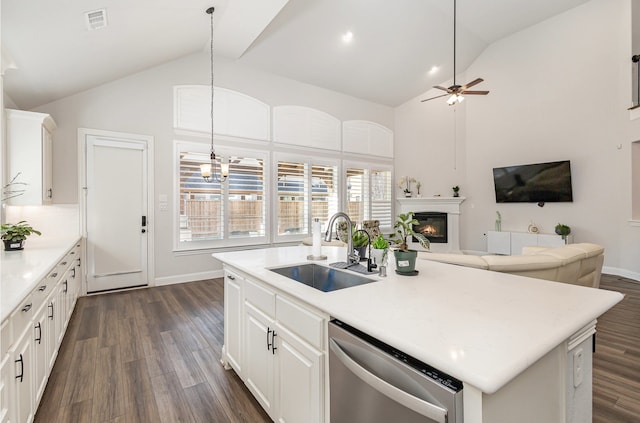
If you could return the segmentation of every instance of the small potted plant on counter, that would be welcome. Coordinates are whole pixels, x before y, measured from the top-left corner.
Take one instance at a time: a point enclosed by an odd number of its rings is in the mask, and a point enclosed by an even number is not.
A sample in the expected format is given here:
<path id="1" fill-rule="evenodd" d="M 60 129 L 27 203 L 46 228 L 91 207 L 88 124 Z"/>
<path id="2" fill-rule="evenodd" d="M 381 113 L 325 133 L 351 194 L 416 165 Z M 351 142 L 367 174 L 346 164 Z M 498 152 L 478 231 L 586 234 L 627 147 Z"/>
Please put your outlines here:
<path id="1" fill-rule="evenodd" d="M 358 253 L 360 259 L 365 259 L 366 255 L 367 248 L 369 244 L 369 236 L 367 232 L 361 229 L 355 231 L 352 236 L 352 241 L 353 247 Z"/>
<path id="2" fill-rule="evenodd" d="M 414 219 L 414 212 L 408 212 L 399 214 L 394 225 L 395 232 L 390 237 L 395 238 L 393 242 L 398 245 L 398 249 L 393 252 L 396 260 L 396 273 L 406 275 L 413 275 L 417 274 L 415 267 L 415 262 L 417 255 L 417 251 L 408 249 L 407 238 L 411 236 L 415 237 L 423 248 L 430 249 L 430 241 L 422 234 L 414 232 L 413 225 L 419 224 L 418 220 Z"/>
<path id="3" fill-rule="evenodd" d="M 379 268 L 381 266 L 386 266 L 387 255 L 388 255 L 389 244 L 388 240 L 383 237 L 382 233 L 375 238 L 371 244 L 372 248 L 371 253 L 374 264 Z"/>
<path id="4" fill-rule="evenodd" d="M 7 223 L 0 226 L 0 236 L 4 243 L 4 247 L 5 251 L 20 250 L 24 249 L 24 243 L 27 237 L 33 234 L 41 235 L 41 232 L 32 228 L 26 221 L 21 221 L 16 224 Z"/>

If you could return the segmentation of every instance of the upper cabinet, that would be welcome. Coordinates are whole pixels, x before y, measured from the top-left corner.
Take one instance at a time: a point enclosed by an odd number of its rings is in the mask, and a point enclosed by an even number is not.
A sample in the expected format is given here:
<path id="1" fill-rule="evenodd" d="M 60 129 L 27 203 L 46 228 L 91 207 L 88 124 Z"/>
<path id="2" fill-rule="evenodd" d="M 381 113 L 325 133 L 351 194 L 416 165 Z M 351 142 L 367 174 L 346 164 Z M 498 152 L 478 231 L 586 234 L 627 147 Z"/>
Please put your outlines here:
<path id="1" fill-rule="evenodd" d="M 6 109 L 7 133 L 8 181 L 15 179 L 16 184 L 8 188 L 14 191 L 24 191 L 8 200 L 10 205 L 40 205 L 51 204 L 54 196 L 52 178 L 52 133 L 57 126 L 49 114 Z"/>
<path id="2" fill-rule="evenodd" d="M 334 117 L 324 112 L 311 108 L 299 106 L 278 106 L 273 108 L 273 141 L 278 143 L 340 151 L 340 121 Z"/>
<path id="3" fill-rule="evenodd" d="M 343 135 L 343 151 L 347 152 L 371 155 L 391 158 L 393 155 L 393 132 L 387 128 L 373 122 L 359 120 L 343 121 Z"/>

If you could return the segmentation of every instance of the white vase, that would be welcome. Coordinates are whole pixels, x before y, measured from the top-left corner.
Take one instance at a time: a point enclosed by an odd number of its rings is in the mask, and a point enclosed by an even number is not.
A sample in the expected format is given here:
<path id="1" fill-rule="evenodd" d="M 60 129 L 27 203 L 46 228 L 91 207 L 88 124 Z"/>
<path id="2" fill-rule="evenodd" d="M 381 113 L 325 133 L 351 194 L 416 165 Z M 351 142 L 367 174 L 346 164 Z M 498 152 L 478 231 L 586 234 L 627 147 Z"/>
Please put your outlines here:
<path id="1" fill-rule="evenodd" d="M 378 249 L 374 248 L 372 249 L 371 250 L 371 257 L 373 261 L 374 264 L 376 264 L 378 269 L 382 266 L 386 266 L 387 264 L 388 253 L 388 249 Z"/>

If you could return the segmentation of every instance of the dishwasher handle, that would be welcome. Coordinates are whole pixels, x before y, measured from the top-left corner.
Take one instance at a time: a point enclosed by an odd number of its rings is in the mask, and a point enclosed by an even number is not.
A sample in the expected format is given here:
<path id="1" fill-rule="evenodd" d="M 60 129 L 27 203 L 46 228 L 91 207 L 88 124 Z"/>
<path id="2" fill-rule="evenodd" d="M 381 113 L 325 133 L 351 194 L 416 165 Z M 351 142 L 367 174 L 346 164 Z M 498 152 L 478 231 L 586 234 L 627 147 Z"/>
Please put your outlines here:
<path id="1" fill-rule="evenodd" d="M 447 410 L 408 393 L 402 390 L 373 374 L 360 365 L 347 354 L 334 339 L 329 339 L 329 345 L 330 349 L 343 364 L 353 373 L 370 386 L 382 394 L 394 401 L 418 413 L 439 423 L 447 423 Z"/>

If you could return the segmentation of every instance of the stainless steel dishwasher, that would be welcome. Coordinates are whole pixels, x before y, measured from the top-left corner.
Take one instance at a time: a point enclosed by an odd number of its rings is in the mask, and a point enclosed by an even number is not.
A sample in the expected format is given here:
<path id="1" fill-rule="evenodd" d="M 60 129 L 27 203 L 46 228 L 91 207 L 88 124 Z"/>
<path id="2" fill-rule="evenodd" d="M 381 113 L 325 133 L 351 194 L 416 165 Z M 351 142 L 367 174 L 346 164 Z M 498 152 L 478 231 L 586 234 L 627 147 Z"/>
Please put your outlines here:
<path id="1" fill-rule="evenodd" d="M 453 378 L 338 320 L 334 320 L 329 323 L 330 411 L 331 423 L 386 423 L 390 422 L 413 423 L 463 423 L 463 400 L 462 382 Z"/>

